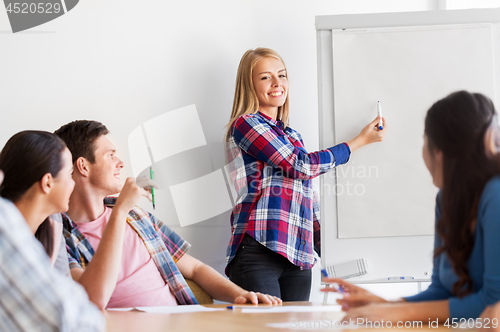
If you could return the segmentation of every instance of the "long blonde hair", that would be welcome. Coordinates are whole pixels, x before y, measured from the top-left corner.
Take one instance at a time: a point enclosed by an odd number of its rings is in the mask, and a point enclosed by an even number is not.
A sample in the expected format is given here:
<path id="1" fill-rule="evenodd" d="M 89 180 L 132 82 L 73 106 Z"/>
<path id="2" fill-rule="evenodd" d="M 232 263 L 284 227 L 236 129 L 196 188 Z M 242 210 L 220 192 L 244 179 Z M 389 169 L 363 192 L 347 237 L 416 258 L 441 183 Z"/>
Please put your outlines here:
<path id="1" fill-rule="evenodd" d="M 258 112 L 259 108 L 259 102 L 253 84 L 253 71 L 256 64 L 264 57 L 271 57 L 281 61 L 286 69 L 285 63 L 281 57 L 276 51 L 266 48 L 257 48 L 254 50 L 248 50 L 241 58 L 237 73 L 235 93 L 232 110 L 229 123 L 226 126 L 226 130 L 225 141 L 228 141 L 231 135 L 232 127 L 235 120 L 239 117 L 246 114 L 254 114 Z M 280 119 L 283 123 L 285 127 L 288 126 L 289 116 L 289 98 L 288 95 L 283 106 L 278 107 L 277 119 Z"/>

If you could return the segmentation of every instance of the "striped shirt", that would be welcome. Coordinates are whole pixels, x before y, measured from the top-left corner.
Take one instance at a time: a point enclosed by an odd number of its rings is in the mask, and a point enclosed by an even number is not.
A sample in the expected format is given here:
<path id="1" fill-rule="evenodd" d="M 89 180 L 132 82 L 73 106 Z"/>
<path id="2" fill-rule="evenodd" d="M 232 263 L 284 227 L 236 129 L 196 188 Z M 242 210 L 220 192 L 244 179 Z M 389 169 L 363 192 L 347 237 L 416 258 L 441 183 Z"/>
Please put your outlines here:
<path id="1" fill-rule="evenodd" d="M 127 222 L 137 233 L 144 243 L 148 251 L 156 265 L 161 275 L 179 304 L 198 304 L 196 299 L 181 273 L 175 263 L 184 255 L 191 245 L 150 213 L 138 207 L 136 207 L 128 213 Z M 88 241 L 79 229 L 77 225 L 65 214 L 63 214 L 64 235 L 66 239 L 70 269 L 75 268 L 85 268 L 91 260 L 94 254 L 94 250 Z M 116 198 L 109 197 L 104 200 L 105 205 L 112 208 L 116 202 Z"/>
<path id="2" fill-rule="evenodd" d="M 51 268 L 50 261 L 43 247 L 34 237 L 21 214 L 10 201 L 0 198 L 0 331 L 104 331 L 105 321 L 100 311 L 89 301 L 86 293 L 82 287 L 69 278 L 60 275 Z"/>
<path id="3" fill-rule="evenodd" d="M 226 253 L 228 265 L 234 257 L 245 234 L 249 235 L 263 245 L 288 259 L 291 263 L 304 269 L 311 269 L 315 262 L 314 249 L 320 254 L 320 221 L 318 196 L 314 193 L 311 179 L 330 170 L 336 166 L 346 163 L 350 156 L 350 148 L 344 143 L 325 150 L 309 153 L 305 150 L 301 135 L 290 127 L 285 128 L 280 120 L 276 121 L 260 112 L 241 116 L 233 124 L 232 133 L 226 148 L 228 166 L 237 194 L 237 199 L 231 215 L 231 238 Z"/>

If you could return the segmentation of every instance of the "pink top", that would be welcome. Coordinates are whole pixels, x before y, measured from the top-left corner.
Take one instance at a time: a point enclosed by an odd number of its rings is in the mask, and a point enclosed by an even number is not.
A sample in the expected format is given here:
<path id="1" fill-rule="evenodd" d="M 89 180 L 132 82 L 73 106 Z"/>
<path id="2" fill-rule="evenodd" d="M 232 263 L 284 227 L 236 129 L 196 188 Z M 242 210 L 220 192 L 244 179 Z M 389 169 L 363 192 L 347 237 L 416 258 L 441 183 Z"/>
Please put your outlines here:
<path id="1" fill-rule="evenodd" d="M 116 286 L 106 308 L 150 306 L 164 306 L 177 305 L 176 300 L 169 287 L 165 282 L 141 239 L 132 227 L 127 224 L 125 231 L 122 263 L 120 269 Z M 76 223 L 95 251 L 99 244 L 106 225 L 109 220 L 112 210 L 107 206 L 104 212 L 98 219 L 88 223 Z"/>

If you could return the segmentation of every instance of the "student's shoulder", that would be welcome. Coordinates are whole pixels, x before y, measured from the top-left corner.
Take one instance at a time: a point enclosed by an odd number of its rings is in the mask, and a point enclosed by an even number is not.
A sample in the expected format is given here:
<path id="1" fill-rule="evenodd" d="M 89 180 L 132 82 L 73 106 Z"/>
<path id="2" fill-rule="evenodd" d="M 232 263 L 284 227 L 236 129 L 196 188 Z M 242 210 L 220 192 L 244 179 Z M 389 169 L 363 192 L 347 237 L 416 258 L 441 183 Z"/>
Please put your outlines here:
<path id="1" fill-rule="evenodd" d="M 270 121 L 258 113 L 254 113 L 256 114 L 246 114 L 242 115 L 235 120 L 234 125 L 236 127 L 245 126 L 271 125 Z"/>
<path id="2" fill-rule="evenodd" d="M 500 175 L 497 175 L 490 179 L 486 184 L 483 190 L 482 196 L 486 197 L 491 196 L 495 196 L 500 197 Z"/>
<path id="3" fill-rule="evenodd" d="M 262 134 L 271 130 L 273 125 L 263 117 L 259 114 L 246 114 L 237 118 L 234 122 L 232 126 L 232 133 L 233 137 L 240 139 L 244 136 L 251 135 L 255 133 Z"/>
<path id="4" fill-rule="evenodd" d="M 137 221 L 141 220 L 148 223 L 155 224 L 158 220 L 154 215 L 149 212 L 138 206 L 136 206 L 128 213 L 130 218 Z M 118 197 L 113 196 L 109 196 L 104 199 L 104 205 L 109 208 L 113 208 L 115 204 Z"/>
<path id="5" fill-rule="evenodd" d="M 289 126 L 285 128 L 285 133 L 292 137 L 296 139 L 296 140 L 303 141 L 301 134 L 296 130 Z"/>
<path id="6" fill-rule="evenodd" d="M 27 234 L 31 235 L 28 237 L 34 237 L 30 230 L 21 213 L 11 201 L 0 197 L 0 230 L 2 234 L 9 238 L 22 238 L 19 236 L 24 236 L 25 239 Z"/>
<path id="7" fill-rule="evenodd" d="M 479 206 L 479 210 L 483 210 L 487 208 L 493 208 L 498 209 L 500 214 L 500 175 L 497 175 L 489 180 L 486 184 L 481 195 Z"/>
<path id="8" fill-rule="evenodd" d="M 246 114 L 242 115 L 236 119 L 240 119 L 245 121 L 250 120 L 254 120 L 263 121 L 265 120 L 263 116 L 262 116 L 258 113 L 249 113 L 251 114 Z"/>
<path id="9" fill-rule="evenodd" d="M 141 220 L 153 223 L 156 219 L 153 214 L 152 214 L 146 210 L 138 206 L 136 206 L 130 211 L 129 212 L 129 216 L 137 220 Z"/>
<path id="10" fill-rule="evenodd" d="M 175 238 L 175 239 L 180 238 L 171 228 L 151 213 L 137 206 L 129 212 L 129 216 L 140 224 L 142 224 L 141 228 L 145 225 L 151 227 L 147 227 L 147 232 L 155 232 L 158 234 L 168 237 Z"/>

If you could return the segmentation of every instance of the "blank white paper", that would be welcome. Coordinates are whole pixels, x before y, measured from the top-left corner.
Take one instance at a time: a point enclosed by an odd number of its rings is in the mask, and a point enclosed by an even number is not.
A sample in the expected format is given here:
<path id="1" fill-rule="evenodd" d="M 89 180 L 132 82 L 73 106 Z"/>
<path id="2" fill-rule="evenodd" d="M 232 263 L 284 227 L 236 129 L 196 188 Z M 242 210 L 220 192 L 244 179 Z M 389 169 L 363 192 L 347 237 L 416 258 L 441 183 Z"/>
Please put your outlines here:
<path id="1" fill-rule="evenodd" d="M 144 123 L 144 126 L 154 162 L 157 162 L 163 159 L 181 152 L 189 150 L 193 148 L 206 145 L 206 141 L 195 104 L 165 113 L 150 120 Z"/>
<path id="2" fill-rule="evenodd" d="M 186 226 L 206 220 L 229 210 L 233 208 L 223 175 L 221 168 L 213 172 L 199 178 L 176 185 L 170 187 L 172 196 L 179 220 L 181 226 Z"/>
<path id="3" fill-rule="evenodd" d="M 425 114 L 433 103 L 454 91 L 465 89 L 474 92 L 480 92 L 494 99 L 494 69 L 490 26 L 419 29 L 334 33 L 335 138 L 337 143 L 345 142 L 359 134 L 360 130 L 377 116 L 377 101 L 381 102 L 388 129 L 384 141 L 366 146 L 354 152 L 348 163 L 337 168 L 337 188 L 327 188 L 324 190 L 337 190 L 338 222 L 338 238 L 391 236 L 430 235 L 434 230 L 434 208 L 437 191 L 422 159 L 422 152 Z"/>
<path id="4" fill-rule="evenodd" d="M 243 313 L 272 313 L 295 312 L 341 312 L 341 305 L 327 305 L 325 306 L 287 306 L 265 307 L 260 308 L 262 309 L 256 308 L 245 308 L 240 311 Z"/>
<path id="5" fill-rule="evenodd" d="M 146 142 L 143 133 L 141 126 L 136 128 L 129 134 L 128 141 L 129 154 L 131 162 L 132 171 L 135 178 L 146 168 L 152 165 Z"/>
<path id="6" fill-rule="evenodd" d="M 176 306 L 168 306 L 136 307 L 135 310 L 151 313 L 169 313 L 167 314 L 176 313 L 185 313 L 202 312 L 219 311 L 228 310 L 224 308 L 208 308 L 201 305 L 178 305 Z"/>

